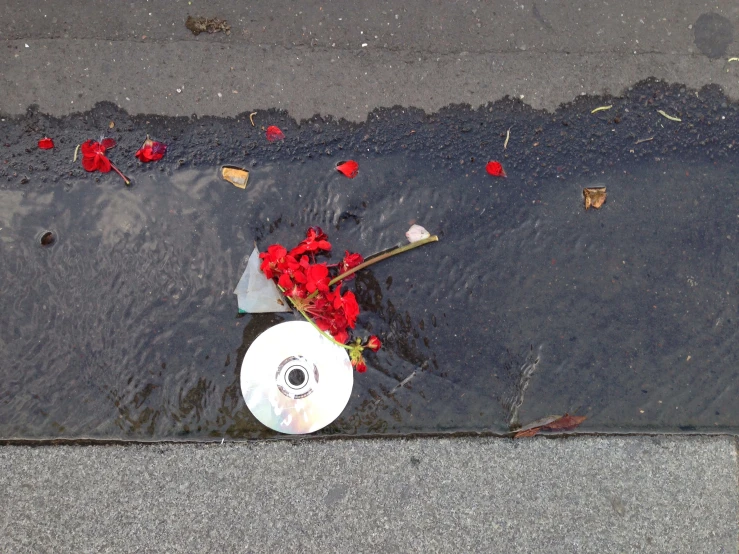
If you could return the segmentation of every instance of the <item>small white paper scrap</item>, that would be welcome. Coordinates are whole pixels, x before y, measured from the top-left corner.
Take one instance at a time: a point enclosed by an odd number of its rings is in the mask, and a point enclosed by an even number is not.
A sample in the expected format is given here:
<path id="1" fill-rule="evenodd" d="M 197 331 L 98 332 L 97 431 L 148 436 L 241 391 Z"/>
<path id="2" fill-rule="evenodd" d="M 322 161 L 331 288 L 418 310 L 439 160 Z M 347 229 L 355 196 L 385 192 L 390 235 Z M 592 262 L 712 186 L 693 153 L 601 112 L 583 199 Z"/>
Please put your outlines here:
<path id="1" fill-rule="evenodd" d="M 289 304 L 273 281 L 267 278 L 260 269 L 261 262 L 258 249 L 255 247 L 248 260 L 246 269 L 239 281 L 233 293 L 237 295 L 239 311 L 247 313 L 263 313 L 286 312 L 292 311 Z"/>

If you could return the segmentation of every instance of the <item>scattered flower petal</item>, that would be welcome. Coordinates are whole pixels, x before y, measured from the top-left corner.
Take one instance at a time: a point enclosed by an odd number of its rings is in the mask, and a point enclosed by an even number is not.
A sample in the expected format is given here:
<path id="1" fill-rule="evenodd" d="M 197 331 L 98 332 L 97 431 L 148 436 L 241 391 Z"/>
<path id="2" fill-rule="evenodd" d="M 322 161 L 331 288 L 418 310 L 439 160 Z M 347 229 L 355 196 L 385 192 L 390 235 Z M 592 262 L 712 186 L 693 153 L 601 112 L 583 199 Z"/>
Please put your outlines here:
<path id="1" fill-rule="evenodd" d="M 336 165 L 336 169 L 346 177 L 351 179 L 355 177 L 358 173 L 358 163 L 352 160 L 343 161 Z"/>
<path id="2" fill-rule="evenodd" d="M 52 139 L 47 137 L 44 138 L 39 140 L 38 143 L 38 147 L 41 149 L 50 149 L 54 148 L 54 144 Z"/>
<path id="3" fill-rule="evenodd" d="M 266 130 L 266 138 L 269 142 L 273 142 L 285 139 L 284 133 L 276 126 L 269 126 Z"/>
<path id="4" fill-rule="evenodd" d="M 501 164 L 497 161 L 489 161 L 486 166 L 487 173 L 496 177 L 501 177 L 505 178 L 507 176 Z"/>
<path id="5" fill-rule="evenodd" d="M 430 233 L 423 227 L 414 223 L 409 229 L 406 233 L 406 237 L 410 243 L 414 243 L 427 238 L 430 237 Z"/>
<path id="6" fill-rule="evenodd" d="M 166 144 L 156 141 L 154 141 L 147 135 L 146 139 L 140 149 L 136 152 L 135 156 L 142 162 L 146 163 L 159 160 L 165 155 L 167 148 Z"/>

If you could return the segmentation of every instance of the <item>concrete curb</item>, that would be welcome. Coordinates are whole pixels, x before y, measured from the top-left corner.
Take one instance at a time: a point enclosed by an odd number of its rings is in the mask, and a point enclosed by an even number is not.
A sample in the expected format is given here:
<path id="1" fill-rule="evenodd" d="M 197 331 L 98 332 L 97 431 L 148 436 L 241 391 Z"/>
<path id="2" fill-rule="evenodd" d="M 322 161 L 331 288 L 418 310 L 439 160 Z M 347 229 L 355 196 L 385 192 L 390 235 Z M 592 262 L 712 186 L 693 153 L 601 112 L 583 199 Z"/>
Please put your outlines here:
<path id="1" fill-rule="evenodd" d="M 446 439 L 315 441 L 188 445 L 61 447 L 3 447 L 0 451 L 0 501 L 5 508 L 0 531 L 5 538 L 3 551 L 142 552 L 240 551 L 361 552 L 484 552 L 736 552 L 739 539 L 739 496 L 736 443 L 732 437 L 588 437 L 560 440 Z"/>

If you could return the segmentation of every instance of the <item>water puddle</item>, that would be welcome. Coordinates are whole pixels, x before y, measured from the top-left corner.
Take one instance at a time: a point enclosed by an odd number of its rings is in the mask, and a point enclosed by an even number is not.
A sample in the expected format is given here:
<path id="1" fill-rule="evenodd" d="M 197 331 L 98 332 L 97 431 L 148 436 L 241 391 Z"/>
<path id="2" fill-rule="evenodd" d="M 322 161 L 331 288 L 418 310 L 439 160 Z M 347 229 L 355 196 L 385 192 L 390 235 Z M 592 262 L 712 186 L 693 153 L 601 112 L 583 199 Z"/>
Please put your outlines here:
<path id="1" fill-rule="evenodd" d="M 333 241 L 336 260 L 347 250 L 369 254 L 397 244 L 413 222 L 439 235 L 441 241 L 371 267 L 353 282 L 362 311 L 357 329 L 381 336 L 384 349 L 368 358 L 368 373 L 356 376 L 352 398 L 342 416 L 321 434 L 347 434 L 509 430 L 509 425 L 567 411 L 589 416 L 582 431 L 735 431 L 739 430 L 737 329 L 739 205 L 735 192 L 738 173 L 727 167 L 654 164 L 576 182 L 555 179 L 530 186 L 511 174 L 504 180 L 485 175 L 484 168 L 443 170 L 409 156 L 360 159 L 360 175 L 349 181 L 323 161 L 252 167 L 245 191 L 221 180 L 216 167 L 147 173 L 129 190 L 112 178 L 50 187 L 49 192 L 0 191 L 0 343 L 4 361 L 0 370 L 0 438 L 212 439 L 272 437 L 246 409 L 239 388 L 240 361 L 254 337 L 273 324 L 295 318 L 290 314 L 238 315 L 234 290 L 255 240 L 262 250 L 272 243 L 296 244 L 310 225 L 321 225 Z M 607 186 L 608 198 L 601 210 L 583 210 L 582 188 Z M 47 230 L 54 234 L 53 244 L 40 245 Z"/>

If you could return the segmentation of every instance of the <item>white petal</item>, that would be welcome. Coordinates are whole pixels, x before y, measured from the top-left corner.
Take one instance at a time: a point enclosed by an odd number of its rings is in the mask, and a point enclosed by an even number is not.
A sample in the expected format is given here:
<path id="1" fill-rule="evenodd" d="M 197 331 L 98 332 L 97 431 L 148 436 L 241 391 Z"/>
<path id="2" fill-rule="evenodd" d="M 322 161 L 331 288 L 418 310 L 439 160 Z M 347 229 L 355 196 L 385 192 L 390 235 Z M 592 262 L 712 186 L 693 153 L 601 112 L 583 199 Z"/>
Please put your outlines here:
<path id="1" fill-rule="evenodd" d="M 412 243 L 422 240 L 429 237 L 430 233 L 423 227 L 414 223 L 406 233 L 406 236 L 409 242 Z"/>

